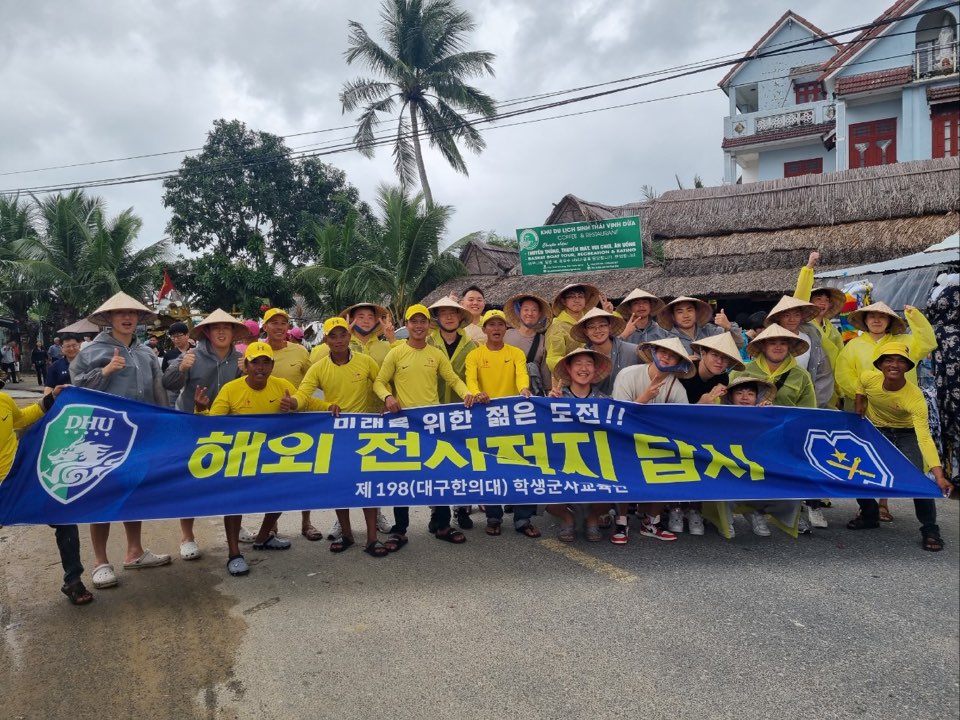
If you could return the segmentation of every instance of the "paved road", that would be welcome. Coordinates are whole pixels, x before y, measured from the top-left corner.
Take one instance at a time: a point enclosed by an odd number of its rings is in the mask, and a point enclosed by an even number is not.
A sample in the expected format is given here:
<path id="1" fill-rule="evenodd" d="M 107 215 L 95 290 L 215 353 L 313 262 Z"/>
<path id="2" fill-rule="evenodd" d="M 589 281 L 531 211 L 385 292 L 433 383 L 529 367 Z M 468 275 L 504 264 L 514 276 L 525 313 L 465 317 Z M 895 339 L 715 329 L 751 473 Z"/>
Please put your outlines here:
<path id="1" fill-rule="evenodd" d="M 832 527 L 811 537 L 756 539 L 738 518 L 739 537 L 727 543 L 714 534 L 667 544 L 635 536 L 627 547 L 581 542 L 566 547 L 549 537 L 533 541 L 508 531 L 494 539 L 472 529 L 467 545 L 454 548 L 427 535 L 425 510 L 416 510 L 410 545 L 384 560 L 369 558 L 356 546 L 339 557 L 297 535 L 298 517 L 285 514 L 280 526 L 295 542 L 287 553 L 247 553 L 254 563 L 248 578 L 228 578 L 219 520 L 202 518 L 197 525 L 204 559 L 149 571 L 121 573 L 121 587 L 97 592 L 93 606 L 74 609 L 57 591 L 60 581 L 52 530 L 42 527 L 0 528 L 0 718 L 358 718 L 484 717 L 549 718 L 664 717 L 684 719 L 958 718 L 958 612 L 958 502 L 939 502 L 947 550 L 938 554 L 922 552 L 910 502 L 892 502 L 896 521 L 876 531 L 854 533 L 841 528 L 856 506 L 845 501 L 826 511 Z M 176 551 L 176 522 L 148 524 L 145 541 L 157 551 Z M 122 533 L 116 525 L 111 540 L 112 559 L 122 559 Z M 315 516 L 327 528 L 333 514 L 325 511 Z M 93 567 L 84 528 L 84 562 Z M 553 529 L 552 519 L 538 519 L 546 530 Z"/>

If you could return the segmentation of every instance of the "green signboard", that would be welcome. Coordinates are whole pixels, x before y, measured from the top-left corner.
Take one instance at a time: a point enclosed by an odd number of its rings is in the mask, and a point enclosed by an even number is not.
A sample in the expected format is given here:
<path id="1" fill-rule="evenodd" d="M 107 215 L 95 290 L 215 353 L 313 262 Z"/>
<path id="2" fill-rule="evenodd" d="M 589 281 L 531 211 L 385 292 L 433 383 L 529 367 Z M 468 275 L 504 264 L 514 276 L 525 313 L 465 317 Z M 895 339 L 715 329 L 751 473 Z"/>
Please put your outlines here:
<path id="1" fill-rule="evenodd" d="M 517 229 L 517 235 L 522 273 L 526 275 L 591 271 L 643 267 L 640 221 L 639 217 L 625 217 L 593 222 L 568 223 L 535 228 Z"/>

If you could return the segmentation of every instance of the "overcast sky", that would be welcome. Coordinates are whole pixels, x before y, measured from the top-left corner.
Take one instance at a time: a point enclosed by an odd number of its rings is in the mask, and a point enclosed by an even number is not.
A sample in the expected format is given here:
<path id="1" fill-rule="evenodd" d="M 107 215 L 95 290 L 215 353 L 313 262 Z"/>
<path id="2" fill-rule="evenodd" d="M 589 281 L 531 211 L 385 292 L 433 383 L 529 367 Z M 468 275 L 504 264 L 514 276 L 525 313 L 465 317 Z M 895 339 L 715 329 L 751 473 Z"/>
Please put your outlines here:
<path id="1" fill-rule="evenodd" d="M 378 3 L 371 0 L 178 2 L 46 0 L 5 3 L 0 32 L 0 85 L 4 93 L 0 119 L 0 173 L 200 147 L 216 118 L 239 119 L 252 128 L 282 135 L 350 125 L 354 117 L 342 115 L 338 94 L 343 82 L 369 72 L 344 63 L 348 20 L 357 20 L 377 37 Z M 455 207 L 447 242 L 479 229 L 512 236 L 517 227 L 539 225 L 566 193 L 614 205 L 639 200 L 643 184 L 662 192 L 676 188 L 675 173 L 688 187 L 698 173 L 709 186 L 722 182 L 722 122 L 728 111 L 727 97 L 715 86 L 727 70 L 722 69 L 516 119 L 525 120 L 712 89 L 707 93 L 526 125 L 486 129 L 487 150 L 477 157 L 465 151 L 470 177 L 455 174 L 436 153 L 427 152 L 426 163 L 435 201 Z M 893 0 L 838 3 L 833 0 L 712 0 L 461 0 L 478 23 L 470 47 L 496 53 L 496 76 L 474 81 L 499 102 L 592 84 L 746 52 L 788 8 L 829 33 L 869 22 L 882 13 Z M 0 190 L 175 170 L 183 155 L 175 155 L 51 171 L 0 176 Z M 141 245 L 164 238 L 167 217 L 160 182 L 91 189 L 105 199 L 111 216 L 130 206 L 144 219 Z M 371 204 L 378 184 L 395 181 L 389 148 L 380 148 L 373 160 L 352 152 L 322 158 L 342 169 Z M 288 139 L 291 148 L 353 135 L 351 129 Z"/>

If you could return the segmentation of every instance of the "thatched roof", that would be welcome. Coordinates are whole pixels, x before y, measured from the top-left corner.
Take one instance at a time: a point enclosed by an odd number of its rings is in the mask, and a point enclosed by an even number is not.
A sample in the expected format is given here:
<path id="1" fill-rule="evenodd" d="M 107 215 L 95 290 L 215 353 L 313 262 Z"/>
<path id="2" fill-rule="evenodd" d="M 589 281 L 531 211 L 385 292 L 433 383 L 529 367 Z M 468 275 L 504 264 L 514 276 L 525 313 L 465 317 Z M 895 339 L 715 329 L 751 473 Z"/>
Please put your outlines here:
<path id="1" fill-rule="evenodd" d="M 906 255 L 940 241 L 960 228 L 960 159 L 956 157 L 741 185 L 674 191 L 649 202 L 615 206 L 587 202 L 568 194 L 556 206 L 545 224 L 641 215 L 647 268 L 534 276 L 500 275 L 500 271 L 459 278 L 431 293 L 428 302 L 473 282 L 484 289 L 489 303 L 500 304 L 514 293 L 529 291 L 550 299 L 566 284 L 579 281 L 593 282 L 613 300 L 621 298 L 637 286 L 667 298 L 685 295 L 720 298 L 749 295 L 759 299 L 792 292 L 798 272 L 812 249 L 821 252 L 821 270 L 837 269 L 864 262 L 885 260 Z M 662 256 L 662 267 L 651 261 Z"/>
<path id="2" fill-rule="evenodd" d="M 471 240 L 463 248 L 460 254 L 460 259 L 467 268 L 471 275 L 481 275 L 488 274 L 499 275 L 508 273 L 519 265 L 519 254 L 517 249 L 493 245 L 477 240 Z"/>
<path id="3" fill-rule="evenodd" d="M 649 220 L 652 232 L 659 238 L 695 237 L 787 228 L 824 226 L 878 219 L 942 214 L 960 210 L 960 157 L 900 163 L 890 165 L 744 184 L 667 192 L 655 200 Z"/>

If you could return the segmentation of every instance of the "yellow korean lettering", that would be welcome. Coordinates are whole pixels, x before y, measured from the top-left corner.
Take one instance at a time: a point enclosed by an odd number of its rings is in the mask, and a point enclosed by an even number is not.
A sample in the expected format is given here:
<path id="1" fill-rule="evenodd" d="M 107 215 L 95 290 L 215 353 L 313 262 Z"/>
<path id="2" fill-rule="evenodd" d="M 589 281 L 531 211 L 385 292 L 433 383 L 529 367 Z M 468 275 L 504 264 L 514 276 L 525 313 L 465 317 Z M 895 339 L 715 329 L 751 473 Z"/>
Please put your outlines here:
<path id="1" fill-rule="evenodd" d="M 505 465 L 513 465 L 536 466 L 545 474 L 555 474 L 555 470 L 550 467 L 545 433 L 535 433 L 529 438 L 525 435 L 507 435 L 486 438 L 486 447 L 495 452 L 498 464 Z"/>
<path id="2" fill-rule="evenodd" d="M 740 445 L 730 445 L 730 451 L 734 458 L 729 457 L 718 450 L 712 444 L 704 444 L 703 448 L 711 454 L 711 462 L 704 472 L 706 476 L 716 479 L 722 470 L 726 470 L 739 479 L 749 470 L 751 480 L 755 481 L 764 479 L 764 468 L 756 463 L 746 458 Z"/>
<path id="3" fill-rule="evenodd" d="M 310 472 L 313 468 L 313 463 L 309 461 L 296 461 L 296 456 L 309 450 L 314 445 L 314 438 L 306 433 L 293 433 L 272 439 L 267 442 L 268 449 L 280 456 L 278 462 L 264 463 L 261 467 L 261 472 L 267 474 L 271 473 L 298 472 Z"/>
<path id="4" fill-rule="evenodd" d="M 422 463 L 411 459 L 420 457 L 420 441 L 419 434 L 415 432 L 406 432 L 402 440 L 399 433 L 358 433 L 358 439 L 368 441 L 365 446 L 356 451 L 361 457 L 361 471 L 413 471 L 420 470 Z M 377 456 L 378 452 L 393 455 L 402 449 L 405 460 L 386 461 Z"/>
<path id="5" fill-rule="evenodd" d="M 486 470 L 486 459 L 479 447 L 479 438 L 468 438 L 465 443 L 470 457 L 469 461 L 455 449 L 448 441 L 438 440 L 434 451 L 428 459 L 422 464 L 431 469 L 435 469 L 445 461 L 452 462 L 457 468 L 462 468 L 469 464 L 473 470 L 481 471 Z"/>
<path id="6" fill-rule="evenodd" d="M 260 449 L 266 438 L 266 433 L 241 431 L 237 433 L 233 444 L 229 450 L 225 473 L 226 477 L 249 476 L 256 476 L 258 467 Z"/>
<path id="7" fill-rule="evenodd" d="M 213 476 L 222 470 L 226 462 L 226 450 L 221 446 L 232 444 L 233 436 L 217 431 L 207 437 L 199 438 L 197 442 L 198 446 L 193 452 L 188 462 L 188 468 L 192 476 L 203 479 Z"/>
<path id="8" fill-rule="evenodd" d="M 695 482 L 701 479 L 696 467 L 694 459 L 695 447 L 684 442 L 672 440 L 665 437 L 642 434 L 634 434 L 637 457 L 641 460 L 641 469 L 645 482 L 652 483 Z M 675 445 L 677 449 L 670 448 L 654 447 L 654 445 Z M 664 462 L 668 459 L 679 460 L 678 462 Z"/>

